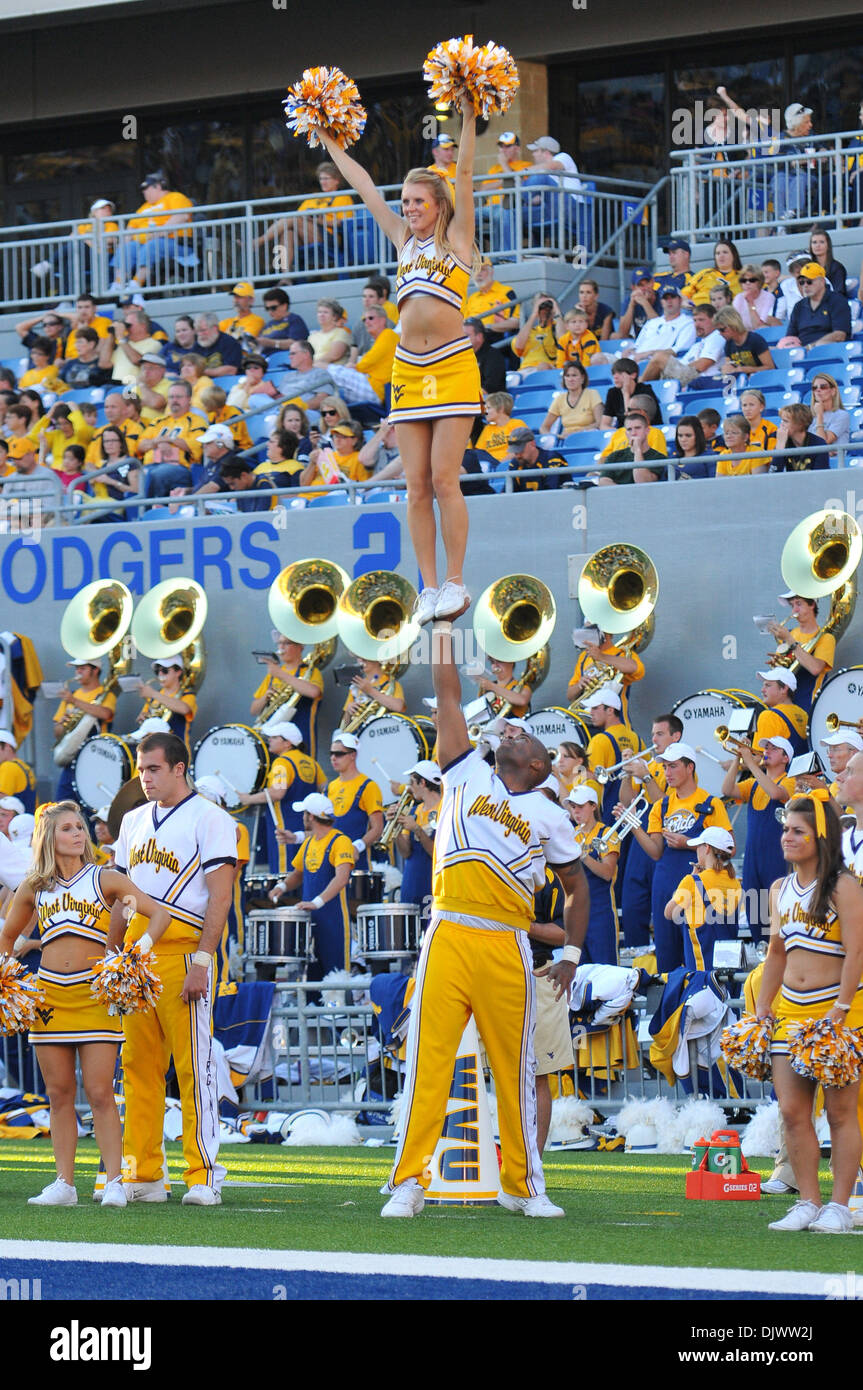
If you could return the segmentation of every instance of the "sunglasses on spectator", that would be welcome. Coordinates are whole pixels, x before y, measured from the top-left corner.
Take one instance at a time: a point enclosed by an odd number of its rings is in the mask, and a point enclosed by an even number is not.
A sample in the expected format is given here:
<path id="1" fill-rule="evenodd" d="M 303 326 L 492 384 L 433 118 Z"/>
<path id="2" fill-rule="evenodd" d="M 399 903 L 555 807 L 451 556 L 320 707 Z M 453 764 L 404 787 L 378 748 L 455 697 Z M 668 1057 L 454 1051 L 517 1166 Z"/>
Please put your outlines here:
<path id="1" fill-rule="evenodd" d="M 756 284 L 760 282 L 754 277 L 740 277 L 740 284 L 747 284 L 751 283 Z"/>
<path id="2" fill-rule="evenodd" d="M 815 383 L 813 390 L 818 390 L 831 391 L 834 389 L 829 383 L 823 382 L 821 383 Z"/>
<path id="3" fill-rule="evenodd" d="M 339 411 L 335 409 L 322 409 L 320 413 L 323 416 L 339 416 Z"/>
<path id="4" fill-rule="evenodd" d="M 166 674 L 175 668 L 158 665 L 154 665 L 153 669 L 155 674 Z"/>
<path id="5" fill-rule="evenodd" d="M 347 755 L 345 750 L 339 750 L 331 749 L 330 754 L 331 758 L 343 757 Z"/>
<path id="6" fill-rule="evenodd" d="M 809 277 L 798 275 L 796 278 L 798 283 L 811 283 Z"/>

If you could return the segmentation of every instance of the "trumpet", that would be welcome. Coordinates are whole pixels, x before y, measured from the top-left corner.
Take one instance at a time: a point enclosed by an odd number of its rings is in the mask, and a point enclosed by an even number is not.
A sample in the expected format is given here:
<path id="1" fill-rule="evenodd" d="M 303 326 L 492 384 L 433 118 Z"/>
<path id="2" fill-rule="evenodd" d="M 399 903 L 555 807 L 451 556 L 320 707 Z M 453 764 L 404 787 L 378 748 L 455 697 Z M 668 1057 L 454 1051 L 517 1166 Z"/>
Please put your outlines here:
<path id="1" fill-rule="evenodd" d="M 863 719 L 857 720 L 847 720 L 841 719 L 837 713 L 831 713 L 826 716 L 825 723 L 828 731 L 832 733 L 837 731 L 841 727 L 848 727 L 853 728 L 859 733 L 863 734 Z"/>
<path id="2" fill-rule="evenodd" d="M 609 847 L 612 836 L 617 835 L 619 840 L 623 840 L 632 831 L 641 826 L 640 818 L 642 813 L 650 804 L 646 795 L 642 790 L 634 800 L 621 814 L 613 824 L 607 828 L 599 838 L 599 842 L 603 850 Z"/>
<path id="3" fill-rule="evenodd" d="M 391 817 L 388 821 L 379 839 L 378 844 L 381 848 L 388 850 L 401 828 L 398 824 L 399 817 L 406 811 L 409 803 L 416 801 L 409 788 L 405 788 L 401 794 Z"/>
<path id="4" fill-rule="evenodd" d="M 620 777 L 623 771 L 631 762 L 641 759 L 647 759 L 655 750 L 655 743 L 644 749 L 636 751 L 609 768 L 601 767 L 594 770 L 593 775 L 596 781 L 603 785 L 614 779 Z"/>
<path id="5" fill-rule="evenodd" d="M 728 726 L 721 725 L 716 728 L 714 735 L 715 739 L 719 742 L 726 751 L 737 753 L 743 750 L 752 751 L 752 745 L 748 740 L 731 735 Z"/>

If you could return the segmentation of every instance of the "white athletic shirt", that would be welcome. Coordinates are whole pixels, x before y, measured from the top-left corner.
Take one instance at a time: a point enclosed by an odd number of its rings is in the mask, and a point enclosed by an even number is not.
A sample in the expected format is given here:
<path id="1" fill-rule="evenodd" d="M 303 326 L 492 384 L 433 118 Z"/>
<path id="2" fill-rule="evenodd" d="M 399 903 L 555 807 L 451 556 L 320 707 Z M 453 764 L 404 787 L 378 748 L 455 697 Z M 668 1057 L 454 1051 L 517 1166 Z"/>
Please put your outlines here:
<path id="1" fill-rule="evenodd" d="M 110 909 L 101 890 L 101 866 L 90 864 L 85 866 L 68 881 L 58 878 L 52 890 L 39 890 L 35 896 L 38 932 L 43 946 L 66 934 L 83 937 L 105 946 L 110 918 Z"/>
<path id="2" fill-rule="evenodd" d="M 159 954 L 187 952 L 196 948 L 208 901 L 206 875 L 223 864 L 237 864 L 237 842 L 235 822 L 225 811 L 196 793 L 191 792 L 182 802 L 168 809 L 150 802 L 125 814 L 115 848 L 115 864 L 139 887 L 170 910 L 173 921 L 157 945 Z M 136 919 L 127 939 L 137 939 L 145 927 L 144 919 Z"/>
<path id="3" fill-rule="evenodd" d="M 477 751 L 471 750 L 443 772 L 443 796 L 438 810 L 434 862 L 434 911 L 447 917 L 488 919 L 488 924 L 528 929 L 533 918 L 534 894 L 544 886 L 546 861 L 553 866 L 568 864 L 582 856 L 567 814 L 538 790 L 513 794 Z"/>
<path id="4" fill-rule="evenodd" d="M 803 889 L 799 883 L 795 872 L 782 880 L 777 899 L 780 932 L 786 952 L 795 948 L 818 954 L 844 957 L 845 953 L 840 927 L 836 912 L 831 907 L 824 922 L 813 921 L 809 908 L 817 887 L 815 881 Z"/>
<path id="5" fill-rule="evenodd" d="M 842 855 L 844 863 L 860 884 L 863 885 L 863 831 L 854 825 L 844 828 L 842 838 Z"/>

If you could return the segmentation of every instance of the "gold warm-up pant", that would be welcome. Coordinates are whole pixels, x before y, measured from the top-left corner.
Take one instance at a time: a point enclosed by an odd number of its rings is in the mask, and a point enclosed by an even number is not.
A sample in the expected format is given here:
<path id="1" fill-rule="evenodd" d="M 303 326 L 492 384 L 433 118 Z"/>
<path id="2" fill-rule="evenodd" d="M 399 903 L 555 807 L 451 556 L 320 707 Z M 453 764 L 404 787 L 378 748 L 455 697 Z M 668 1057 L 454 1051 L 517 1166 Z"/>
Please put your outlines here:
<path id="1" fill-rule="evenodd" d="M 180 1093 L 183 1129 L 182 1141 L 186 1166 L 184 1177 L 187 1186 L 204 1185 L 219 1190 L 226 1170 L 217 1163 L 220 1135 L 215 1061 L 212 1055 L 211 1017 L 213 974 L 211 966 L 208 998 L 187 1005 L 180 997 L 185 977 L 192 962 L 192 954 L 159 954 L 157 944 L 157 972 L 164 986 L 155 1009 L 123 1017 L 124 1043 L 122 1055 L 126 1103 L 124 1133 L 124 1168 L 130 1182 L 152 1182 L 163 1178 L 163 1135 L 165 1104 L 165 1077 L 172 1056 Z"/>
<path id="2" fill-rule="evenodd" d="M 442 1132 L 459 1042 L 470 1017 L 473 1013 L 494 1076 L 502 1152 L 501 1188 L 509 1194 L 526 1197 L 545 1192 L 541 1161 L 536 1145 L 536 1115 L 534 1033 L 534 985 L 527 933 L 521 930 L 485 930 L 462 925 L 434 916 L 419 961 L 407 1043 L 402 1132 L 390 1181 L 393 1187 L 412 1177 L 428 1186 L 428 1166 Z"/>

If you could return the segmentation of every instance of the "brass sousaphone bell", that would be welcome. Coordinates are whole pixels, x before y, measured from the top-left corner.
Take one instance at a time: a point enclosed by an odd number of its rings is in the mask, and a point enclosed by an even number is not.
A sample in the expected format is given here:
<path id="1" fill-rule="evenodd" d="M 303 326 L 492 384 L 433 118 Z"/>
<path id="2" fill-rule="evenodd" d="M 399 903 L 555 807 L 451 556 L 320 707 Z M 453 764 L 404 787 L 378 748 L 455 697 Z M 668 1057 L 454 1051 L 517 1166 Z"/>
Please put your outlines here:
<path id="1" fill-rule="evenodd" d="M 390 665 L 394 663 L 403 671 L 406 667 L 404 658 L 420 634 L 420 627 L 411 617 L 417 594 L 414 585 L 393 571 L 375 570 L 360 576 L 347 586 L 339 598 L 336 614 L 337 631 L 348 650 L 360 658 Z"/>
<path id="2" fill-rule="evenodd" d="M 659 593 L 659 580 L 656 568 L 648 554 L 634 544 L 621 542 L 598 549 L 585 564 L 578 581 L 577 595 L 584 619 L 598 628 L 600 632 L 611 634 L 627 656 L 645 651 L 654 636 L 654 615 Z M 607 665 L 599 665 L 595 676 L 589 680 L 570 709 L 589 719 L 590 713 L 586 706 L 587 700 L 606 683 L 619 683 L 620 676 L 616 669 Z"/>
<path id="3" fill-rule="evenodd" d="M 268 595 L 268 611 L 274 627 L 292 641 L 304 646 L 333 641 L 333 653 L 339 633 L 337 614 L 339 600 L 350 584 L 349 576 L 341 566 L 325 559 L 311 558 L 297 561 L 283 569 L 271 586 Z"/>
<path id="4" fill-rule="evenodd" d="M 143 655 L 157 661 L 181 655 L 184 671 L 182 692 L 194 692 L 201 686 L 206 670 L 206 655 L 201 635 L 207 616 L 208 603 L 204 589 L 195 581 L 184 576 L 164 581 L 151 590 L 138 604 L 131 625 L 132 637 L 136 647 Z"/>
<path id="5" fill-rule="evenodd" d="M 849 513 L 828 509 L 808 515 L 790 533 L 782 552 L 781 573 L 790 593 L 812 600 L 830 596 L 831 608 L 826 623 L 803 644 L 805 650 L 812 651 L 820 637 L 829 632 L 838 641 L 849 625 L 855 609 L 857 593 L 857 572 L 863 552 L 863 538 L 858 524 Z M 793 648 L 781 646 L 773 656 L 773 663 L 795 671 L 800 661 L 790 659 Z"/>
<path id="6" fill-rule="evenodd" d="M 125 639 L 132 620 L 133 598 L 130 589 L 118 580 L 97 580 L 84 588 L 70 601 L 63 615 L 60 630 L 60 643 L 71 658 L 90 660 L 97 664 L 105 654 L 109 654 L 109 674 L 103 689 L 103 695 L 116 691 L 120 675 L 128 671 L 130 663 L 129 645 Z M 100 722 L 92 716 L 73 711 L 65 722 L 65 732 L 53 751 L 54 762 L 59 766 L 69 765 Z"/>

